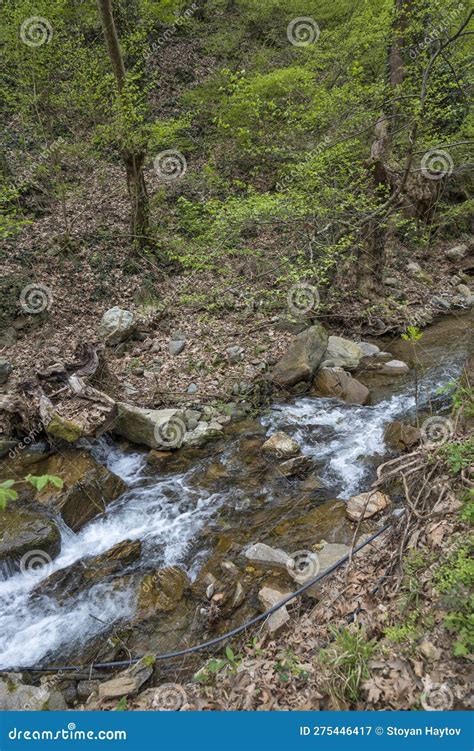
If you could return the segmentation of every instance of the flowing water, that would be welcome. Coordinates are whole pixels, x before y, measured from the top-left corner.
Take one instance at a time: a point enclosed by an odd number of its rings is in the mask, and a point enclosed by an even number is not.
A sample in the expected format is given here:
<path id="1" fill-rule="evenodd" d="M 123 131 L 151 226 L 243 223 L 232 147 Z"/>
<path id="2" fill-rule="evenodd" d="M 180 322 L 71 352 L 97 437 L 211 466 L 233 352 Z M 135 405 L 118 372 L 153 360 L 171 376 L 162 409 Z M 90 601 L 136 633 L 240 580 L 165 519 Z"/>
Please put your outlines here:
<path id="1" fill-rule="evenodd" d="M 0 669 L 55 662 L 77 652 L 81 645 L 108 631 L 114 622 L 126 622 L 133 617 L 135 606 L 134 591 L 124 586 L 115 589 L 110 581 L 98 583 L 62 604 L 47 596 L 31 598 L 31 591 L 52 573 L 93 555 L 97 556 L 122 540 L 141 540 L 142 558 L 135 568 L 150 570 L 179 564 L 194 578 L 203 562 L 212 554 L 212 537 L 208 532 L 231 517 L 234 524 L 253 533 L 262 507 L 271 506 L 278 511 L 281 496 L 277 480 L 268 475 L 262 483 L 247 482 L 245 471 L 253 462 L 244 456 L 242 438 L 235 430 L 227 439 L 219 458 L 228 475 L 217 488 L 200 481 L 200 473 L 216 458 L 212 448 L 201 451 L 201 458 L 189 469 L 163 474 L 151 469 L 142 451 L 124 452 L 113 442 L 102 440 L 91 449 L 95 457 L 127 483 L 128 490 L 109 507 L 104 515 L 92 521 L 76 534 L 61 523 L 62 549 L 55 561 L 35 572 L 17 573 L 0 582 Z M 416 403 L 413 377 L 384 379 L 367 376 L 376 401 L 372 406 L 348 405 L 334 399 L 298 398 L 290 403 L 276 404 L 260 422 L 260 434 L 283 430 L 300 442 L 303 453 L 312 457 L 323 484 L 318 503 L 330 498 L 346 499 L 369 486 L 377 462 L 387 454 L 384 442 L 384 428 L 395 419 L 413 417 Z M 455 324 L 456 336 L 446 344 L 446 333 L 429 338 L 418 354 L 426 370 L 418 384 L 418 408 L 440 409 L 446 397 L 438 393 L 458 375 L 467 352 L 466 327 Z"/>

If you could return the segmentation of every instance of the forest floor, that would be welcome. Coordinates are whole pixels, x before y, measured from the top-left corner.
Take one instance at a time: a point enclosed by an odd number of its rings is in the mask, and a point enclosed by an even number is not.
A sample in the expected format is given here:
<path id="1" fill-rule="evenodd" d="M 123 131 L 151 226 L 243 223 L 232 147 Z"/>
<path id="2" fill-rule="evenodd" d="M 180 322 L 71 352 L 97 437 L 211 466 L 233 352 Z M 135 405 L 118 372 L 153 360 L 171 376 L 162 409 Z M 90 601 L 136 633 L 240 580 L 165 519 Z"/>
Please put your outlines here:
<path id="1" fill-rule="evenodd" d="M 196 384 L 194 401 L 230 400 L 236 383 L 251 382 L 282 355 L 290 338 L 291 320 L 295 318 L 291 303 L 291 286 L 278 280 L 279 262 L 288 249 L 278 247 L 278 237 L 265 238 L 272 246 L 271 263 L 250 255 L 229 261 L 220 275 L 206 270 L 182 270 L 170 262 L 160 263 L 159 253 L 132 251 L 127 233 L 128 202 L 121 171 L 110 166 L 90 164 L 86 183 L 83 165 L 71 160 L 66 171 L 67 179 L 77 187 L 68 194 L 66 205 L 39 192 L 27 197 L 40 216 L 23 228 L 19 236 L 5 244 L 2 318 L 13 320 L 0 339 L 0 353 L 9 359 L 14 369 L 11 386 L 58 361 L 69 362 L 80 344 L 98 342 L 98 329 L 103 312 L 115 305 L 133 312 L 138 323 L 138 336 L 122 347 L 108 348 L 106 361 L 112 377 L 111 396 L 147 406 L 169 406 L 187 399 L 190 384 Z M 310 313 L 335 333 L 360 339 L 385 332 L 398 334 L 410 323 L 423 325 L 461 300 L 450 280 L 461 271 L 459 262 L 451 262 L 445 255 L 447 244 L 424 250 L 399 247 L 385 271 L 385 279 L 389 281 L 371 301 L 357 293 L 351 277 L 327 290 L 320 290 L 321 306 Z M 37 286 L 48 307 L 36 315 L 23 312 L 19 295 L 26 285 Z M 182 353 L 173 357 L 168 350 L 169 339 L 175 331 L 186 336 L 186 347 Z M 226 348 L 236 345 L 244 349 L 240 362 L 230 362 Z M 411 274 L 406 265 L 417 262 L 422 270 Z M 152 169 L 146 179 L 153 181 Z"/>

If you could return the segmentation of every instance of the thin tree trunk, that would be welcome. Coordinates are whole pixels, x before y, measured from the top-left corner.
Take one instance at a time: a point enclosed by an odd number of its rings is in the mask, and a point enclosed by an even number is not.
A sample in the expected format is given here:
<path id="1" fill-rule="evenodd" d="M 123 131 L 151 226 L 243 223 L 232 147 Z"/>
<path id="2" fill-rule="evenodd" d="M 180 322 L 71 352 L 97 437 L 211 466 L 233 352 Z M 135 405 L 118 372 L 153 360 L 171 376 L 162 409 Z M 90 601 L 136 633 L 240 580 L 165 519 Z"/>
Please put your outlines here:
<path id="1" fill-rule="evenodd" d="M 134 152 L 123 150 L 122 155 L 126 171 L 127 184 L 131 207 L 131 233 L 139 247 L 145 244 L 149 223 L 149 205 L 143 169 L 146 154 L 142 151 Z M 114 74 L 119 98 L 123 95 L 126 72 L 115 23 L 111 0 L 97 0 L 100 13 L 102 27 L 108 53 Z"/>

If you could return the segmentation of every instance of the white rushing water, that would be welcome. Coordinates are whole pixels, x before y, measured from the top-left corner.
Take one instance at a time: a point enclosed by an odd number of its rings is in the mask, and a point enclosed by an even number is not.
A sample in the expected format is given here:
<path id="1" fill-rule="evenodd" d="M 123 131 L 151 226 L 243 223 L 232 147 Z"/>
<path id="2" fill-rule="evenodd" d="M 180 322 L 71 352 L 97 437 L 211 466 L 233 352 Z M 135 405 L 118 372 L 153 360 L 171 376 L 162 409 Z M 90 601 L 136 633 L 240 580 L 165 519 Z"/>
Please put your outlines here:
<path id="1" fill-rule="evenodd" d="M 140 540 L 142 544 L 141 565 L 158 568 L 182 563 L 203 529 L 223 505 L 235 503 L 239 496 L 239 488 L 214 494 L 190 482 L 190 472 L 151 478 L 142 452 L 124 454 L 115 445 L 101 441 L 92 448 L 93 455 L 127 483 L 128 489 L 117 501 L 108 507 L 106 514 L 92 521 L 76 534 L 61 524 L 62 545 L 61 552 L 54 562 L 35 573 L 18 573 L 0 582 L 0 669 L 49 663 L 58 655 L 67 655 L 70 649 L 109 629 L 114 622 L 131 618 L 135 605 L 133 593 L 126 589 L 114 589 L 111 583 L 103 582 L 60 605 L 52 598 L 44 596 L 32 600 L 29 593 L 51 574 L 89 556 L 98 555 L 123 540 Z M 374 406 L 354 406 L 332 399 L 301 398 L 290 404 L 275 407 L 264 422 L 269 431 L 286 430 L 297 439 L 305 453 L 312 456 L 320 466 L 322 479 L 339 497 L 347 498 L 359 490 L 372 467 L 367 460 L 384 453 L 384 430 L 389 422 L 411 412 L 416 404 L 411 383 L 399 392 Z M 452 379 L 457 367 L 439 366 L 427 376 L 422 392 L 422 401 Z M 197 572 L 200 557 L 188 563 L 188 569 Z"/>

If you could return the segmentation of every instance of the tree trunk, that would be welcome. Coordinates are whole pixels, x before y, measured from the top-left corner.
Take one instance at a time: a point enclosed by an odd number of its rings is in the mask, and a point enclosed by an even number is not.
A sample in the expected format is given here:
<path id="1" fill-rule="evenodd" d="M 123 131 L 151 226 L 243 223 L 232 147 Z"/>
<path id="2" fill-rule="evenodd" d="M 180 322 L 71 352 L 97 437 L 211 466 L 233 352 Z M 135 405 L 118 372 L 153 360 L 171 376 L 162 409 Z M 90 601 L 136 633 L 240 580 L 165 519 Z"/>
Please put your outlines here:
<path id="1" fill-rule="evenodd" d="M 126 171 L 127 185 L 131 206 L 130 230 L 133 239 L 137 245 L 143 246 L 146 240 L 149 224 L 149 205 L 143 169 L 146 154 L 142 151 L 132 152 L 126 149 L 121 152 Z M 97 0 L 100 13 L 102 27 L 108 53 L 115 79 L 119 98 L 123 95 L 126 72 L 115 23 L 111 0 Z"/>

